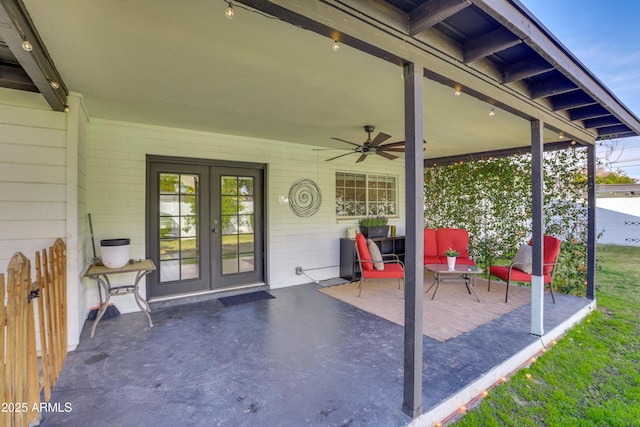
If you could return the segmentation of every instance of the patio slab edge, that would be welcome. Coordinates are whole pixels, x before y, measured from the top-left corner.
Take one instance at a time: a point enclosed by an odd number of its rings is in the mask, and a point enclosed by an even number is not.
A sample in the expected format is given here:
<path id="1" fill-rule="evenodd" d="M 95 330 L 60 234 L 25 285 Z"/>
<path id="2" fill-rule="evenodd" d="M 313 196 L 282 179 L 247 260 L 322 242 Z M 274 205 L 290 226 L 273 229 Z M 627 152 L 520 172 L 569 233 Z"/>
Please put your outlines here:
<path id="1" fill-rule="evenodd" d="M 553 341 L 559 338 L 590 314 L 596 308 L 596 301 L 594 300 L 538 339 L 502 363 L 496 366 L 470 384 L 448 398 L 440 404 L 427 411 L 409 423 L 407 427 L 430 427 L 444 420 L 450 420 L 455 414 L 459 413 L 462 406 L 468 407 L 471 402 L 477 402 L 483 391 L 491 389 L 500 380 L 513 374 L 526 365 L 529 360 L 544 349 Z"/>

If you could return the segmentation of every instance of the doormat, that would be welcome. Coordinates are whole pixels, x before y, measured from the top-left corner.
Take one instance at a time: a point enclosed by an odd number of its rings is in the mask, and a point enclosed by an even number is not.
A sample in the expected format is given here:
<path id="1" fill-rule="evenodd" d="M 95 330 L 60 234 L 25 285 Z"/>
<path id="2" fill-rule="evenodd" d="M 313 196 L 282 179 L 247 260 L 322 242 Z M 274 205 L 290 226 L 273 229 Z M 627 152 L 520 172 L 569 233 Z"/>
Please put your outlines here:
<path id="1" fill-rule="evenodd" d="M 227 297 L 219 298 L 219 301 L 225 306 L 231 306 L 251 302 L 267 299 L 271 299 L 276 297 L 265 291 L 259 291 L 250 293 L 231 296 Z"/>

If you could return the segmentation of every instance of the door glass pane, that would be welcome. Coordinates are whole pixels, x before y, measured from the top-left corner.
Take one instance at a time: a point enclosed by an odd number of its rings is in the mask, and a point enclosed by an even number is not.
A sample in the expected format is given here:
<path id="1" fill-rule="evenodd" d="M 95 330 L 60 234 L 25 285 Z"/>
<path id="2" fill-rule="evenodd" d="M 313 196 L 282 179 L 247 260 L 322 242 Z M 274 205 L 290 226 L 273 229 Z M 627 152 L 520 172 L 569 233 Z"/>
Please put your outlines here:
<path id="1" fill-rule="evenodd" d="M 232 177 L 226 176 L 228 177 L 222 177 L 221 180 L 221 194 L 224 195 L 237 195 L 237 177 Z"/>
<path id="2" fill-rule="evenodd" d="M 253 233 L 253 215 L 238 215 L 238 229 L 239 233 L 245 234 L 249 233 Z"/>
<path id="3" fill-rule="evenodd" d="M 160 240 L 160 260 L 166 260 L 179 259 L 179 239 L 174 239 L 166 238 Z"/>
<path id="4" fill-rule="evenodd" d="M 233 215 L 237 214 L 238 210 L 238 199 L 236 195 L 227 195 L 221 197 L 221 205 L 222 215 Z"/>
<path id="5" fill-rule="evenodd" d="M 238 203 L 238 207 L 239 213 L 244 214 L 253 214 L 254 205 L 253 196 L 242 196 L 241 198 L 240 196 Z"/>
<path id="6" fill-rule="evenodd" d="M 239 194 L 244 195 L 252 195 L 254 194 L 253 185 L 253 178 L 249 177 L 238 177 Z"/>
<path id="7" fill-rule="evenodd" d="M 233 256 L 237 255 L 238 251 L 238 237 L 237 233 L 232 235 L 226 235 L 222 237 L 222 253 L 225 257 L 229 256 Z"/>
<path id="8" fill-rule="evenodd" d="M 255 268 L 254 263 L 254 234 L 244 234 L 239 236 L 239 271 L 242 272 L 254 271 Z"/>
<path id="9" fill-rule="evenodd" d="M 238 219 L 237 215 L 222 215 L 222 225 L 223 223 L 222 230 L 223 236 L 226 235 L 234 234 L 234 235 L 238 233 Z"/>
<path id="10" fill-rule="evenodd" d="M 159 179 L 160 197 L 159 201 L 160 245 L 160 282 L 168 282 L 199 278 L 200 274 L 198 241 L 200 220 L 199 215 L 200 192 L 199 183 L 200 178 L 198 174 L 159 173 Z"/>
<path id="11" fill-rule="evenodd" d="M 180 279 L 180 263 L 179 259 L 174 261 L 161 261 L 160 278 L 160 282 L 167 282 L 176 281 Z"/>
<path id="12" fill-rule="evenodd" d="M 222 223 L 222 274 L 232 274 L 242 272 L 250 272 L 255 270 L 255 234 L 254 222 L 255 218 L 254 209 L 254 178 L 238 176 L 223 176 L 220 183 L 221 187 L 221 197 L 220 204 L 222 213 L 221 217 Z"/>

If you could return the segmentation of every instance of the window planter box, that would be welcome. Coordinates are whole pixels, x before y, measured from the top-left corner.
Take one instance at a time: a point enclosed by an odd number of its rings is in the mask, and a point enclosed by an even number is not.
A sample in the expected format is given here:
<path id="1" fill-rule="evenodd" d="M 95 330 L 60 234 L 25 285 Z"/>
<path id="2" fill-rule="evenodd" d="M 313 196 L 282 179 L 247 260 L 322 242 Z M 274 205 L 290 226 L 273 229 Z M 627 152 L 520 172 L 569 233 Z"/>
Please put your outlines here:
<path id="1" fill-rule="evenodd" d="M 383 237 L 387 237 L 389 230 L 389 225 L 382 226 L 360 226 L 360 231 L 366 238 Z"/>

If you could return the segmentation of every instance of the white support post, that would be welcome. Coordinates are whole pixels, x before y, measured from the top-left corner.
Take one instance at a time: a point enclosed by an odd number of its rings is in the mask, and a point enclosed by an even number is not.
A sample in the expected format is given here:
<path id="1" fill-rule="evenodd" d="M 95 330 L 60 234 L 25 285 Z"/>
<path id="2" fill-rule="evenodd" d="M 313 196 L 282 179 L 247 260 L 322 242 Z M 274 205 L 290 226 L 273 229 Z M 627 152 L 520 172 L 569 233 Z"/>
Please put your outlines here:
<path id="1" fill-rule="evenodd" d="M 544 335 L 544 328 L 543 323 L 544 315 L 543 308 L 544 298 L 543 259 L 544 225 L 543 208 L 544 171 L 543 166 L 543 122 L 540 120 L 531 120 L 532 181 L 532 262 L 533 272 L 531 284 L 531 334 L 538 336 Z"/>

